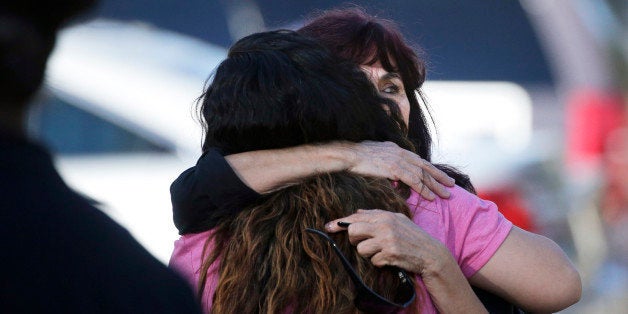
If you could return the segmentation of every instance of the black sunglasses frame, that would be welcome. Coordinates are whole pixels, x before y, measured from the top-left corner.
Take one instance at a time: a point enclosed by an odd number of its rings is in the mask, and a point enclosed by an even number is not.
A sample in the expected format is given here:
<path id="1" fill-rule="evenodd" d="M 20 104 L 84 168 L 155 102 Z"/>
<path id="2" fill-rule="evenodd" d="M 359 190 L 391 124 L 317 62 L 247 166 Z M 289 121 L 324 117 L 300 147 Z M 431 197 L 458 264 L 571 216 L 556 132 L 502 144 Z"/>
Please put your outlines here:
<path id="1" fill-rule="evenodd" d="M 319 230 L 311 228 L 305 228 L 307 232 L 313 233 L 328 241 L 336 254 L 340 259 L 344 267 L 354 284 L 356 292 L 356 296 L 354 300 L 355 306 L 361 311 L 367 313 L 394 313 L 402 309 L 406 308 L 416 300 L 416 293 L 412 282 L 407 274 L 401 269 L 394 267 L 403 285 L 402 294 L 398 297 L 403 300 L 403 303 L 398 303 L 391 301 L 375 292 L 366 285 L 348 260 L 330 236 Z"/>

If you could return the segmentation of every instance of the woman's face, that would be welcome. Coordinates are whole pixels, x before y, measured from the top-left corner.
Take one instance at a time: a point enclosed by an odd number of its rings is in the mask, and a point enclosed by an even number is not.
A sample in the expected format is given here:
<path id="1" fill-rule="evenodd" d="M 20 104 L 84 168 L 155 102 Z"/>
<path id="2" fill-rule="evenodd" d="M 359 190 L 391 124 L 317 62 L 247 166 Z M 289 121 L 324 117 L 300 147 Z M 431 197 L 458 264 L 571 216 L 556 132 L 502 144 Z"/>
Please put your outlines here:
<path id="1" fill-rule="evenodd" d="M 401 77 L 397 72 L 389 72 L 384 69 L 379 61 L 371 65 L 361 65 L 362 70 L 364 71 L 380 93 L 383 96 L 393 100 L 398 104 L 404 122 L 408 127 L 409 120 L 410 106 Z"/>

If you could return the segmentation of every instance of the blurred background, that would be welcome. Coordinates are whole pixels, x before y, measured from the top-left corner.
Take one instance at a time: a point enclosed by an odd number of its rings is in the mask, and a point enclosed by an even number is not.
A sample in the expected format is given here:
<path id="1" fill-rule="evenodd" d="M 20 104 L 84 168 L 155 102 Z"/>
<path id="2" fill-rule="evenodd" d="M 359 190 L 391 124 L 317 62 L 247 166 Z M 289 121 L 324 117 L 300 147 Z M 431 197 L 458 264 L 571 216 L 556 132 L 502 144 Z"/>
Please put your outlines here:
<path id="1" fill-rule="evenodd" d="M 428 62 L 428 81 L 424 87 L 436 126 L 435 161 L 451 163 L 470 175 L 481 196 L 497 203 L 501 211 L 520 227 L 548 236 L 561 245 L 581 271 L 584 287 L 583 299 L 564 313 L 628 313 L 628 3 L 620 0 L 527 0 L 513 1 L 393 0 L 389 1 L 353 1 L 371 13 L 394 20 Z M 214 67 L 225 57 L 227 48 L 236 40 L 253 32 L 281 28 L 295 29 L 302 25 L 309 13 L 342 5 L 339 1 L 196 0 L 101 0 L 97 9 L 85 19 L 62 32 L 49 64 L 45 86 L 28 116 L 30 134 L 55 152 L 57 166 L 71 186 L 93 200 L 101 209 L 122 224 L 155 256 L 166 264 L 178 233 L 173 225 L 168 185 L 200 156 L 201 130 L 195 116 L 195 103 Z"/>

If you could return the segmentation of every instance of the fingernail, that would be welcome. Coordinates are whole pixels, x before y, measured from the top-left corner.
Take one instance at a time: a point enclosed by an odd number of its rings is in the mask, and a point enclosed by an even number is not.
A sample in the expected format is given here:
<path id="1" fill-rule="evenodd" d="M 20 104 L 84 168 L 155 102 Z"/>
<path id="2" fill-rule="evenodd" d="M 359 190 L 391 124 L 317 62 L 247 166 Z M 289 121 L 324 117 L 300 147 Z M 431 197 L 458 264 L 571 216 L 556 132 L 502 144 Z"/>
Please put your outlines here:
<path id="1" fill-rule="evenodd" d="M 348 227 L 351 224 L 348 222 L 341 222 L 343 221 L 339 222 L 338 221 L 337 225 L 344 228 Z"/>

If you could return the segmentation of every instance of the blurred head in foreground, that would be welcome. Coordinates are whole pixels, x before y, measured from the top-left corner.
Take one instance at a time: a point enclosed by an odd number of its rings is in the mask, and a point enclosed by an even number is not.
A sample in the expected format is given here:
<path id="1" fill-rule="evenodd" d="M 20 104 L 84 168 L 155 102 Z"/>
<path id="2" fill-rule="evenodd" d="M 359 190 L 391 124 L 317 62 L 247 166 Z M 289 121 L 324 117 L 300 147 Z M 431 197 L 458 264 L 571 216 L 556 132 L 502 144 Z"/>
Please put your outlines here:
<path id="1" fill-rule="evenodd" d="M 23 114 L 29 101 L 41 86 L 43 78 L 47 60 L 54 46 L 57 32 L 65 23 L 94 5 L 95 0 L 70 0 L 48 1 L 24 0 L 20 1 L 3 1 L 0 5 L 0 127 L 5 131 L 21 134 Z"/>

